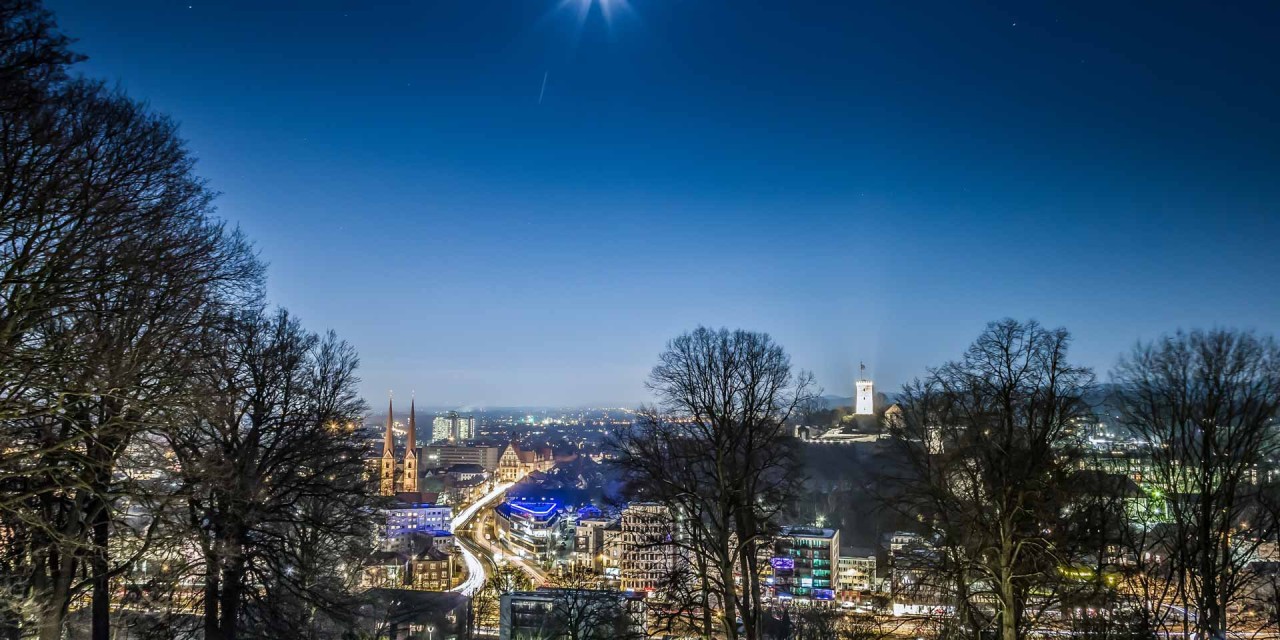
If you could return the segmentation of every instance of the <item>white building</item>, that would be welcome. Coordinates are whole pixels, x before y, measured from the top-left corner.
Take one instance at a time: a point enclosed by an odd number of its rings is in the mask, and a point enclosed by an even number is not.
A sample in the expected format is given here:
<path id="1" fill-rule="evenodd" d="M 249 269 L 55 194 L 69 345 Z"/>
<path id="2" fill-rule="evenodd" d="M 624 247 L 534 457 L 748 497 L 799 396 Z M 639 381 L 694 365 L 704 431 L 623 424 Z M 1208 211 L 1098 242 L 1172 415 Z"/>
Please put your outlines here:
<path id="1" fill-rule="evenodd" d="M 668 542 L 674 526 L 670 513 L 665 506 L 654 503 L 631 503 L 623 510 L 620 521 L 621 531 L 621 543 L 619 568 L 621 587 L 624 591 L 654 590 L 670 572 L 678 566 L 679 553 L 676 547 Z"/>
<path id="2" fill-rule="evenodd" d="M 877 565 L 875 552 L 870 549 L 850 547 L 840 549 L 838 577 L 838 589 L 842 592 L 853 592 L 870 591 L 875 589 Z"/>
<path id="3" fill-rule="evenodd" d="M 869 380 L 858 380 L 856 383 L 856 396 L 855 415 L 874 415 L 874 398 L 873 382 Z"/>
<path id="4" fill-rule="evenodd" d="M 890 551 L 894 552 L 901 551 L 908 547 L 921 543 L 922 539 L 920 535 L 912 532 L 898 531 L 888 535 Z"/>
<path id="5" fill-rule="evenodd" d="M 451 527 L 452 507 L 430 503 L 399 500 L 397 506 L 386 511 L 386 528 L 384 534 L 384 543 L 389 547 L 397 545 L 400 540 L 416 533 L 431 534 L 435 532 L 449 532 Z"/>
<path id="6" fill-rule="evenodd" d="M 855 384 L 855 415 L 874 415 L 874 389 L 873 382 L 866 377 L 866 369 L 865 364 L 860 363 L 859 369 L 860 373 L 859 377 Z"/>

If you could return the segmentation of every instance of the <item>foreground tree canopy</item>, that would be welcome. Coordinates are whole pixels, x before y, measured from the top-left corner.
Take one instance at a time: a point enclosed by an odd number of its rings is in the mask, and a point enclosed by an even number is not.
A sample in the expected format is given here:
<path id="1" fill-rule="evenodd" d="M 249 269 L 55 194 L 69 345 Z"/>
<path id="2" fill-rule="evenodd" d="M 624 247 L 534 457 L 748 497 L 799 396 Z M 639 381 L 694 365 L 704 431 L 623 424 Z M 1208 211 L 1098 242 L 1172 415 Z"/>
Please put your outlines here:
<path id="1" fill-rule="evenodd" d="M 1121 361 L 1106 392 L 1095 388 L 1093 373 L 1069 362 L 1067 331 L 1046 329 L 1033 322 L 1006 320 L 991 324 L 960 360 L 942 365 L 903 389 L 900 416 L 891 426 L 896 452 L 878 481 L 884 504 L 917 523 L 920 540 L 895 558 L 894 592 L 939 614 L 939 634 L 961 637 L 994 635 L 1013 640 L 1054 628 L 1092 637 L 1137 638 L 1177 632 L 1222 639 L 1234 628 L 1274 629 L 1280 613 L 1275 566 L 1280 496 L 1276 467 L 1280 410 L 1280 350 L 1272 339 L 1230 330 L 1180 333 L 1138 346 Z M 1119 471 L 1106 466 L 1117 459 L 1087 443 L 1094 426 L 1104 423 L 1132 448 Z"/>
<path id="2" fill-rule="evenodd" d="M 114 594 L 166 583 L 154 568 L 189 566 L 205 590 L 171 589 L 166 597 L 201 599 L 210 615 L 205 637 L 233 638 L 269 619 L 290 626 L 276 638 L 317 624 L 313 599 L 338 612 L 351 583 L 336 558 L 368 536 L 359 446 L 350 425 L 364 410 L 354 395 L 356 355 L 333 336 L 316 338 L 283 313 L 265 314 L 261 300 L 262 269 L 245 238 L 212 217 L 212 198 L 171 121 L 96 81 L 71 77 L 67 67 L 79 59 L 48 13 L 32 0 L 0 2 L 0 442 L 0 634 L 62 638 L 73 605 L 87 604 L 93 638 L 109 638 Z M 130 620 L 129 624 L 170 624 L 157 620 Z M 190 601 L 174 611 L 200 610 Z"/>
<path id="3" fill-rule="evenodd" d="M 760 556 L 794 505 L 804 475 L 795 439 L 790 436 L 789 420 L 815 393 L 810 375 L 793 373 L 789 357 L 766 333 L 699 328 L 672 340 L 650 375 L 649 385 L 659 404 L 644 411 L 634 425 L 615 435 L 616 465 L 630 484 L 630 497 L 662 506 L 640 512 L 654 520 L 651 538 L 637 542 L 674 556 L 660 596 L 667 601 L 664 624 L 675 630 L 759 638 L 763 610 Z"/>

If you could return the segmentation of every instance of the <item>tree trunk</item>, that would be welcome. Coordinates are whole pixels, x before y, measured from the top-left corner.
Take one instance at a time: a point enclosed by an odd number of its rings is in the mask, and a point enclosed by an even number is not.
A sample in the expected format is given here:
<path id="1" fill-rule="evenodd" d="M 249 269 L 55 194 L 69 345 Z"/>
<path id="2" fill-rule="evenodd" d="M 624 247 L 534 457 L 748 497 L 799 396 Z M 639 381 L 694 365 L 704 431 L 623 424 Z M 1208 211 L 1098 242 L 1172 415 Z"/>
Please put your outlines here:
<path id="1" fill-rule="evenodd" d="M 220 640 L 235 640 L 238 627 L 238 613 L 245 571 L 244 558 L 237 552 L 236 556 L 228 560 L 228 566 L 223 575 L 223 581 L 220 600 Z"/>
<path id="2" fill-rule="evenodd" d="M 63 628 L 70 596 L 70 586 L 75 574 L 75 563 L 74 554 L 65 552 L 58 556 L 54 556 L 49 565 L 55 570 L 52 579 L 52 591 L 46 608 L 41 617 L 38 627 L 38 640 L 61 640 L 63 633 Z"/>
<path id="3" fill-rule="evenodd" d="M 204 590 L 204 633 L 206 640 L 218 640 L 220 636 L 219 623 L 218 596 L 220 589 L 219 573 L 216 559 L 207 556 L 206 560 L 207 574 Z"/>
<path id="4" fill-rule="evenodd" d="M 93 577 L 92 600 L 92 621 L 91 636 L 92 640 L 110 640 L 110 602 L 109 555 L 108 546 L 110 510 L 99 500 L 94 517 L 92 534 L 93 538 L 90 562 L 90 572 Z"/>
<path id="5" fill-rule="evenodd" d="M 1000 622 L 1001 640 L 1018 640 L 1017 618 L 1016 611 L 1017 607 L 1015 599 L 1014 587 L 1011 574 L 1012 568 L 1003 568 L 1000 583 L 1000 595 L 1001 603 Z"/>
<path id="6" fill-rule="evenodd" d="M 759 614 L 758 600 L 759 595 L 753 559 L 749 557 L 751 554 L 752 544 L 746 544 L 740 549 L 738 562 L 741 569 L 743 585 L 743 600 L 741 617 L 743 618 L 743 637 L 752 640 L 756 640 L 760 637 L 758 620 Z"/>
<path id="7" fill-rule="evenodd" d="M 1013 578 L 1016 574 L 1017 545 L 1012 513 L 1014 509 L 1008 509 L 1010 515 L 1004 516 L 1001 520 L 999 539 L 999 561 L 998 574 L 999 578 L 1000 632 L 1001 640 L 1018 640 L 1018 625 L 1019 603 Z"/>
<path id="8" fill-rule="evenodd" d="M 736 591 L 733 576 L 732 562 L 726 569 L 725 561 L 721 561 L 719 568 L 720 579 L 724 593 L 724 617 L 722 625 L 725 631 L 725 636 L 731 640 L 737 640 L 739 636 L 737 624 Z M 730 554 L 725 554 L 725 558 L 732 558 Z"/>

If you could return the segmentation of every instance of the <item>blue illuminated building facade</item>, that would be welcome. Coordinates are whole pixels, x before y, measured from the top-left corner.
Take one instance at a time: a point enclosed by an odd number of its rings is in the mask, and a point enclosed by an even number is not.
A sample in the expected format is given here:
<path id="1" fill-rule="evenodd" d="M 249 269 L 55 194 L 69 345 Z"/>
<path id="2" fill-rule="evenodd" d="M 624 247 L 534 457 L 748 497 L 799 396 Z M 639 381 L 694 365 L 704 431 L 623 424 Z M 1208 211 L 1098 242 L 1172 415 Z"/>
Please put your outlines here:
<path id="1" fill-rule="evenodd" d="M 503 503 L 495 509 L 499 537 L 505 541 L 511 551 L 523 557 L 543 562 L 548 561 L 558 552 L 564 537 L 567 520 L 562 513 L 561 505 L 553 501 L 528 501 L 513 499 Z"/>
<path id="2" fill-rule="evenodd" d="M 839 560 L 839 530 L 813 527 L 784 527 L 775 541 L 774 554 L 770 561 L 775 596 L 780 599 L 799 599 L 819 601 L 835 600 L 836 576 Z"/>

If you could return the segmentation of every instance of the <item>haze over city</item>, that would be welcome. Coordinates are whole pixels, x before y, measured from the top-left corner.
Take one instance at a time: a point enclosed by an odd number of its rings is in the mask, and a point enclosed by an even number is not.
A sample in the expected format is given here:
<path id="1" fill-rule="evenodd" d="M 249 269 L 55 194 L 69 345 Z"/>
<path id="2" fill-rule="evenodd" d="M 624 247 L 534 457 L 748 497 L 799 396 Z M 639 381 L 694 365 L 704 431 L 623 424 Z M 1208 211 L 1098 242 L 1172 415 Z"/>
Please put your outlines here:
<path id="1" fill-rule="evenodd" d="M 668 339 L 697 324 L 767 330 L 831 395 L 850 396 L 859 361 L 887 392 L 963 349 L 990 319 L 1008 316 L 1071 329 L 1079 362 L 1105 370 L 1135 342 L 1176 328 L 1226 324 L 1273 333 L 1280 327 L 1280 283 L 1274 275 L 1280 199 L 1280 85 L 1274 81 L 1276 5 L 1110 4 L 763 2 L 733 0 L 581 2 L 472 0 L 464 2 L 102 2 L 50 0 L 61 26 L 89 58 L 78 70 L 114 83 L 179 122 L 224 218 L 242 227 L 270 266 L 269 297 L 317 328 L 333 328 L 361 353 L 361 394 L 377 405 L 390 389 L 430 406 L 633 405 L 649 399 L 644 379 Z"/>

